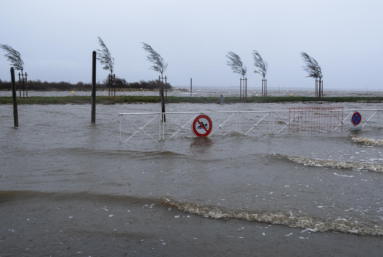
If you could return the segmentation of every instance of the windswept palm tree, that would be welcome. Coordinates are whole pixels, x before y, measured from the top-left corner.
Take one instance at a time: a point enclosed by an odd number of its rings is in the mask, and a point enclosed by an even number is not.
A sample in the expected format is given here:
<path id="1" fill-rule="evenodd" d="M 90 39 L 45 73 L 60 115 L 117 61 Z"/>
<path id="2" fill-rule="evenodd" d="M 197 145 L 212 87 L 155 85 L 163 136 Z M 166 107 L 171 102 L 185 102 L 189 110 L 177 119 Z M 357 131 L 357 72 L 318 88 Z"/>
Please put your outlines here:
<path id="1" fill-rule="evenodd" d="M 163 80 L 163 73 L 166 71 L 168 65 L 164 60 L 159 53 L 154 50 L 151 46 L 143 42 L 142 41 L 143 47 L 143 49 L 148 52 L 147 60 L 151 62 L 154 65 L 149 68 L 160 73 Z M 159 92 L 161 100 L 162 113 L 165 113 L 165 102 L 163 89 L 164 89 L 163 81 L 160 84 Z M 163 115 L 162 121 L 166 123 L 166 117 L 167 116 Z M 166 80 L 166 75 L 165 77 L 165 82 Z"/>
<path id="2" fill-rule="evenodd" d="M 233 52 L 228 52 L 228 55 L 225 56 L 230 60 L 227 61 L 227 65 L 230 66 L 233 72 L 239 74 L 243 76 L 243 80 L 247 72 L 247 68 L 243 64 L 240 57 L 236 54 Z"/>
<path id="3" fill-rule="evenodd" d="M 304 70 L 308 73 L 308 76 L 306 77 L 311 77 L 317 79 L 315 80 L 319 79 L 319 97 L 323 97 L 323 84 L 322 80 L 323 76 L 321 69 L 321 68 L 316 60 L 308 55 L 307 53 L 303 52 L 302 51 L 301 55 L 305 64 L 305 66 L 302 66 Z"/>
<path id="4" fill-rule="evenodd" d="M 103 41 L 100 37 L 98 37 L 101 48 L 102 47 L 101 51 L 100 49 L 97 49 L 97 60 L 99 60 L 102 65 L 104 70 L 108 70 L 111 72 L 110 73 L 107 80 L 108 82 L 109 93 L 109 97 L 111 94 L 111 88 L 114 85 L 113 78 L 115 78 L 115 76 L 113 76 L 114 64 L 114 59 L 111 54 L 109 50 Z M 115 95 L 115 89 L 114 91 L 114 97 Z"/>
<path id="5" fill-rule="evenodd" d="M 5 55 L 10 62 L 14 69 L 21 71 L 21 75 L 19 72 L 19 86 L 20 84 L 19 90 L 20 98 L 21 96 L 21 92 L 23 89 L 23 96 L 25 92 L 27 97 L 28 97 L 28 92 L 26 84 L 26 79 L 27 73 L 25 73 L 25 78 L 24 75 L 24 63 L 19 52 L 12 48 L 11 46 L 7 45 L 0 44 L 0 48 L 1 48 L 7 52 Z M 21 82 L 20 79 L 20 74 L 21 76 Z"/>
<path id="6" fill-rule="evenodd" d="M 102 50 L 98 49 L 97 50 L 97 60 L 99 60 L 102 65 L 104 70 L 109 70 L 112 75 L 114 68 L 114 59 L 111 54 L 109 50 L 106 46 L 102 39 L 99 37 L 98 37 L 100 45 L 102 48 Z"/>
<path id="7" fill-rule="evenodd" d="M 263 79 L 265 79 L 268 68 L 268 66 L 267 62 L 264 61 L 260 55 L 255 49 L 253 52 L 254 64 L 254 66 L 258 68 L 258 70 L 255 70 L 254 73 L 260 73 L 258 74 L 262 75 Z"/>
<path id="8" fill-rule="evenodd" d="M 240 57 L 236 54 L 235 53 L 230 51 L 226 56 L 229 60 L 227 61 L 227 65 L 230 66 L 234 74 L 235 73 L 242 75 L 242 77 L 244 78 L 240 79 L 240 98 L 242 99 L 246 99 L 247 97 L 247 77 L 245 81 L 245 76 L 247 72 L 247 68 L 243 64 Z M 242 86 L 242 82 L 243 80 L 243 84 Z"/>
<path id="9" fill-rule="evenodd" d="M 147 60 L 151 62 L 154 65 L 149 68 L 151 69 L 158 72 L 163 76 L 163 74 L 166 70 L 168 65 L 164 60 L 159 53 L 154 50 L 150 45 L 143 42 L 142 41 L 143 47 L 143 49 L 148 52 Z"/>
<path id="10" fill-rule="evenodd" d="M 258 68 L 258 69 L 253 71 L 256 73 L 258 73 L 263 76 L 262 83 L 262 96 L 267 96 L 267 84 L 266 75 L 268 68 L 268 66 L 267 62 L 264 61 L 260 55 L 255 49 L 253 52 L 254 66 Z"/>
<path id="11" fill-rule="evenodd" d="M 318 79 L 319 78 L 320 80 L 323 76 L 322 73 L 321 68 L 316 60 L 308 55 L 307 53 L 303 52 L 302 51 L 301 55 L 305 63 L 305 67 L 304 65 L 303 68 L 307 73 L 308 71 L 308 76 L 306 77 L 310 77 Z"/>
<path id="12" fill-rule="evenodd" d="M 13 69 L 20 70 L 22 74 L 23 73 L 24 67 L 24 63 L 19 52 L 12 48 L 11 46 L 7 45 L 0 44 L 0 48 L 1 48 L 7 52 L 7 54 L 5 54 L 5 58 L 6 56 L 9 62 L 10 60 L 12 66 L 15 68 Z"/>

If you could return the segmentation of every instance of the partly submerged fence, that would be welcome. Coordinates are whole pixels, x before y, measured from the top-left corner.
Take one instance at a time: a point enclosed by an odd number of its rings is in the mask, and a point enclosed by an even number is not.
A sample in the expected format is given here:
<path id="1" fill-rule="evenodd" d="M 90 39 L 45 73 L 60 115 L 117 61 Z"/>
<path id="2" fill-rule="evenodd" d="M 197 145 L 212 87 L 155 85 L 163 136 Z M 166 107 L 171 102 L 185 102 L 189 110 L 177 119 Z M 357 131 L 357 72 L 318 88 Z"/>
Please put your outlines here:
<path id="1" fill-rule="evenodd" d="M 126 142 L 140 135 L 143 135 L 155 141 L 168 140 L 178 136 L 189 137 L 196 137 L 193 132 L 192 127 L 192 123 L 195 118 L 202 113 L 208 115 L 212 121 L 212 130 L 208 137 L 223 136 L 233 132 L 251 136 L 272 135 L 295 133 L 336 133 L 348 131 L 352 125 L 351 118 L 354 112 L 359 112 L 362 118 L 358 128 L 378 129 L 383 127 L 383 109 L 345 110 L 343 107 L 310 107 L 306 108 L 291 108 L 284 110 L 254 111 L 239 111 L 173 112 L 119 113 L 120 125 L 120 142 Z M 164 114 L 167 122 L 162 122 Z"/>

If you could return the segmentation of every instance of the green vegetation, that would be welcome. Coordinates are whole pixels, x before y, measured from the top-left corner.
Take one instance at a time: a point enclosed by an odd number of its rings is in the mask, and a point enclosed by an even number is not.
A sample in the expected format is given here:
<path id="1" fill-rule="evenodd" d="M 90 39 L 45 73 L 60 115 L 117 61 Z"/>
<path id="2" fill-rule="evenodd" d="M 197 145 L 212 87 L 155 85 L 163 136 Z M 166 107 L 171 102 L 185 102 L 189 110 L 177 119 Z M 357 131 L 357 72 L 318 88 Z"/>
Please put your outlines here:
<path id="1" fill-rule="evenodd" d="M 284 97 L 277 97 L 269 96 L 267 97 L 250 97 L 244 102 L 250 103 L 260 103 L 305 102 L 383 102 L 383 97 L 325 97 L 320 99 L 313 97 L 292 97 L 288 96 Z M 91 104 L 91 96 L 67 96 L 65 97 L 39 97 L 17 98 L 17 103 L 20 104 Z M 97 96 L 97 104 L 112 104 L 135 103 L 160 103 L 160 96 L 118 96 L 114 97 L 102 96 Z M 220 97 L 179 97 L 169 96 L 166 101 L 166 103 L 220 103 Z M 242 103 L 242 101 L 237 97 L 225 97 L 225 103 Z M 0 97 L 0 104 L 12 104 L 12 97 Z"/>

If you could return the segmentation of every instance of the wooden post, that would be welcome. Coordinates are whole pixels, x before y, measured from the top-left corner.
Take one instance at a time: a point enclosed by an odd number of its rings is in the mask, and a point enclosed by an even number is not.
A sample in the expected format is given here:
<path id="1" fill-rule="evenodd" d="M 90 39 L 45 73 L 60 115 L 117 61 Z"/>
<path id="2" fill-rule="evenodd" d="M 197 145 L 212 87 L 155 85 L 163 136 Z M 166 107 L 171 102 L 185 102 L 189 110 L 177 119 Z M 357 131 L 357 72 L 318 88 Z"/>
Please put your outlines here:
<path id="1" fill-rule="evenodd" d="M 245 96 L 245 100 L 247 100 L 247 78 L 245 78 L 246 85 Z"/>
<path id="2" fill-rule="evenodd" d="M 321 80 L 321 86 L 322 98 L 323 96 L 324 91 L 323 88 L 323 80 Z"/>
<path id="3" fill-rule="evenodd" d="M 107 79 L 108 83 L 108 88 L 109 96 L 110 98 L 110 83 L 111 77 L 110 79 L 111 74 L 108 74 L 108 81 Z"/>
<path id="4" fill-rule="evenodd" d="M 20 82 L 19 87 L 19 96 L 21 99 L 21 81 L 19 78 L 19 82 Z M 19 72 L 19 77 L 20 79 L 20 74 Z"/>
<path id="5" fill-rule="evenodd" d="M 91 122 L 94 123 L 96 122 L 96 51 L 93 51 L 92 56 L 92 91 L 91 102 L 92 106 L 91 111 Z"/>
<path id="6" fill-rule="evenodd" d="M 318 89 L 318 79 L 315 79 L 315 97 L 319 97 L 318 92 L 319 92 Z"/>
<path id="7" fill-rule="evenodd" d="M 264 95 L 264 79 L 262 79 L 262 91 L 261 94 L 263 98 Z"/>
<path id="8" fill-rule="evenodd" d="M 23 97 L 25 97 L 25 81 L 23 71 L 21 75 L 22 75 L 22 85 Z"/>
<path id="9" fill-rule="evenodd" d="M 165 75 L 165 86 L 164 84 L 165 88 L 165 98 L 167 101 L 167 86 L 166 88 L 167 84 L 166 86 L 167 82 L 167 78 Z"/>
<path id="10" fill-rule="evenodd" d="M 161 99 L 161 77 L 159 74 L 159 95 Z"/>
<path id="11" fill-rule="evenodd" d="M 242 99 L 242 78 L 240 78 L 240 99 Z"/>
<path id="12" fill-rule="evenodd" d="M 165 111 L 165 106 L 164 95 L 163 82 L 164 81 L 160 82 L 160 90 L 161 106 L 162 112 L 164 115 Z M 166 122 L 166 117 L 167 116 L 163 115 L 163 120 L 161 121 Z"/>
<path id="13" fill-rule="evenodd" d="M 20 72 L 18 73 L 19 79 L 18 85 L 21 90 L 21 74 Z M 21 91 L 20 92 L 20 98 L 21 96 Z"/>
<path id="14" fill-rule="evenodd" d="M 25 73 L 25 83 L 26 97 L 28 97 L 28 85 L 27 76 L 28 76 L 26 72 Z"/>
<path id="15" fill-rule="evenodd" d="M 113 86 L 114 93 L 114 97 L 116 97 L 116 89 L 115 78 L 115 74 L 113 74 L 112 86 Z"/>
<path id="16" fill-rule="evenodd" d="M 12 92 L 13 100 L 13 105 L 14 123 L 14 127 L 19 127 L 18 120 L 17 99 L 16 101 L 16 89 L 15 80 L 14 69 L 12 66 L 10 71 L 11 73 Z"/>

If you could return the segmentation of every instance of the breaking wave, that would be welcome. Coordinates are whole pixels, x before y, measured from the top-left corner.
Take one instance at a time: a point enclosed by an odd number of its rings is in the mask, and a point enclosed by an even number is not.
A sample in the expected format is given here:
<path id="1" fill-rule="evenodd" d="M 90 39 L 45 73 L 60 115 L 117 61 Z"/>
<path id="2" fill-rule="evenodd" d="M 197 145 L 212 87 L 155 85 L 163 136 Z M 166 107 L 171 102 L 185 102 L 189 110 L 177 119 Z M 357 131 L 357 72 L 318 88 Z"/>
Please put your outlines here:
<path id="1" fill-rule="evenodd" d="M 383 146 L 383 140 L 378 140 L 372 139 L 361 137 L 353 137 L 351 138 L 352 142 L 359 143 L 366 145 L 373 146 Z"/>
<path id="2" fill-rule="evenodd" d="M 381 165 L 369 163 L 357 162 L 338 161 L 336 160 L 325 160 L 313 159 L 301 157 L 290 156 L 284 155 L 278 155 L 280 156 L 288 159 L 289 160 L 299 164 L 303 164 L 307 166 L 328 167 L 326 168 L 348 169 L 366 170 L 378 172 L 383 172 L 383 166 Z"/>
<path id="3" fill-rule="evenodd" d="M 270 212 L 266 211 L 262 212 L 253 211 L 253 212 L 244 211 L 226 210 L 222 208 L 207 206 L 201 206 L 196 204 L 180 202 L 166 197 L 162 199 L 165 204 L 176 207 L 180 210 L 185 212 L 199 215 L 206 218 L 219 219 L 236 219 L 266 223 L 270 224 L 283 225 L 295 228 L 299 228 L 306 229 L 313 232 L 325 232 L 330 231 L 355 234 L 361 235 L 382 236 L 383 234 L 383 227 L 373 223 L 354 223 L 341 218 L 334 220 L 322 220 L 309 217 L 295 215 L 292 211 L 287 213 L 281 212 Z"/>

